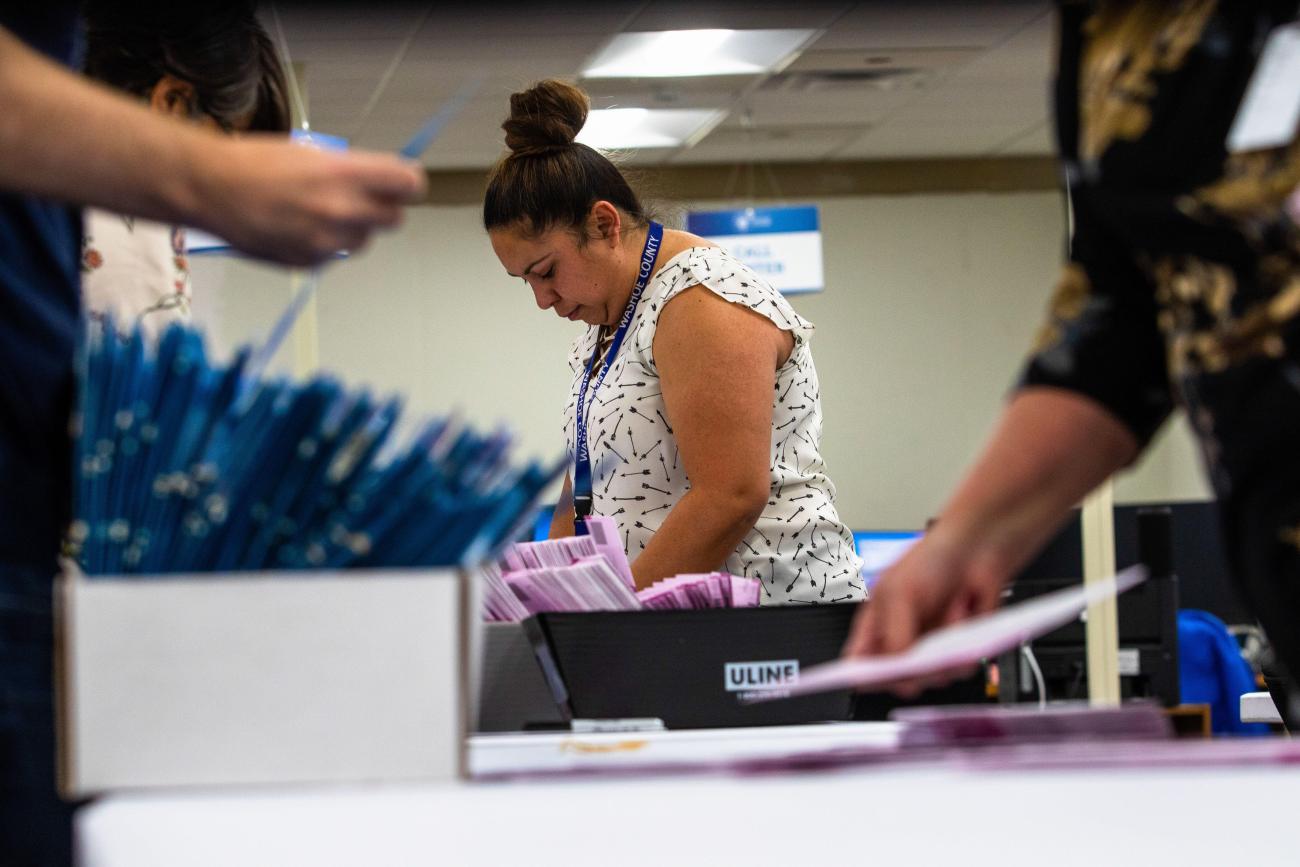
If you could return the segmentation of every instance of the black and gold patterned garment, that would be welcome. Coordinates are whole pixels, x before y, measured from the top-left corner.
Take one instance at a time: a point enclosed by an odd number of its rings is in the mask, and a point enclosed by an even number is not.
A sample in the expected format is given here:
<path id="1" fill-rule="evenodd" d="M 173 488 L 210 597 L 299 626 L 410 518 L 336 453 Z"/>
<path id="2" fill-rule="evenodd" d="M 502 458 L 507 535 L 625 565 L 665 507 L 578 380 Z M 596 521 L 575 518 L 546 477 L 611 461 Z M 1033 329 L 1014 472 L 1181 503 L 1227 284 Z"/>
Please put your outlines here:
<path id="1" fill-rule="evenodd" d="M 1056 92 L 1059 145 L 1070 184 L 1074 223 L 1071 253 L 1021 384 L 1055 386 L 1084 394 L 1110 409 L 1145 445 L 1177 405 L 1184 407 L 1201 444 L 1209 475 L 1220 500 L 1230 558 L 1242 595 L 1260 618 L 1290 670 L 1300 674 L 1300 228 L 1286 215 L 1285 202 L 1300 185 L 1300 139 L 1272 149 L 1229 153 L 1226 140 L 1266 39 L 1274 28 L 1296 20 L 1297 2 L 1186 0 L 1182 2 L 1068 3 L 1061 7 L 1060 69 Z"/>

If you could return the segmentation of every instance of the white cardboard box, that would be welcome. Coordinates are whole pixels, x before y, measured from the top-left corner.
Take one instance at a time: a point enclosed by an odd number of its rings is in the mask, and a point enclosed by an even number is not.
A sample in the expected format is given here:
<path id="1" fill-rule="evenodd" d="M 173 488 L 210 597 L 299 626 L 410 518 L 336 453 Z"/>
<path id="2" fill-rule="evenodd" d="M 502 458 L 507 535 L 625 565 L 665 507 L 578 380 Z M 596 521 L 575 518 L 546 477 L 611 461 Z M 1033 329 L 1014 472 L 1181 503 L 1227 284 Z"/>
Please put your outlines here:
<path id="1" fill-rule="evenodd" d="M 60 783 L 66 796 L 81 797 L 113 790 L 158 787 L 447 779 L 465 774 L 471 651 L 479 615 L 470 583 L 454 570 L 390 570 L 317 573 L 248 573 L 151 578 L 90 578 L 69 574 L 59 579 Z"/>

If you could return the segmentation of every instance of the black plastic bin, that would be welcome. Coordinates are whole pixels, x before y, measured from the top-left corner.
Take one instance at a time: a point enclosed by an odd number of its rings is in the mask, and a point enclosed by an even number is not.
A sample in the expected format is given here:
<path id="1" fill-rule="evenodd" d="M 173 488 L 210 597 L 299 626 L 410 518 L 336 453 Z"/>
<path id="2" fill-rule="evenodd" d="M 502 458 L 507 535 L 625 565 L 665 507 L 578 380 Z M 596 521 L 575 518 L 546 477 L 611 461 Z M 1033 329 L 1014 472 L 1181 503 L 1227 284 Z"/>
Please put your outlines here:
<path id="1" fill-rule="evenodd" d="M 742 699 L 751 692 L 780 692 L 802 669 L 839 657 L 857 605 L 834 605 L 693 610 L 538 614 L 523 623 L 556 702 L 569 719 L 659 718 L 671 729 L 793 724 L 852 719 L 853 699 L 848 690 L 751 705 Z"/>

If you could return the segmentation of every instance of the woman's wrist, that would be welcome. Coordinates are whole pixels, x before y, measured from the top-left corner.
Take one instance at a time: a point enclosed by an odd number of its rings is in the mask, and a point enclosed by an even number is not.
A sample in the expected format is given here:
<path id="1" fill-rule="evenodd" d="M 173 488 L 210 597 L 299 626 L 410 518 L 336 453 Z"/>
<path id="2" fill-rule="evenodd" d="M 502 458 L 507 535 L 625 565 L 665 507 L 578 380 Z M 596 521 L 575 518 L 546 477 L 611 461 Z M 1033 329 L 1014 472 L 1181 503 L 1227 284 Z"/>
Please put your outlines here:
<path id="1" fill-rule="evenodd" d="M 161 196 L 163 207 L 172 214 L 175 221 L 210 229 L 213 216 L 213 206 L 217 199 L 213 192 L 222 184 L 225 165 L 234 154 L 222 154 L 226 141 L 196 130 L 185 130 L 185 134 L 174 137 L 172 150 L 177 168 L 162 180 Z"/>
<path id="2" fill-rule="evenodd" d="M 1002 513 L 967 511 L 948 509 L 926 531 L 926 544 L 944 561 L 955 566 L 956 571 L 983 584 L 1002 586 L 1026 563 L 1038 542 L 1012 516 Z"/>

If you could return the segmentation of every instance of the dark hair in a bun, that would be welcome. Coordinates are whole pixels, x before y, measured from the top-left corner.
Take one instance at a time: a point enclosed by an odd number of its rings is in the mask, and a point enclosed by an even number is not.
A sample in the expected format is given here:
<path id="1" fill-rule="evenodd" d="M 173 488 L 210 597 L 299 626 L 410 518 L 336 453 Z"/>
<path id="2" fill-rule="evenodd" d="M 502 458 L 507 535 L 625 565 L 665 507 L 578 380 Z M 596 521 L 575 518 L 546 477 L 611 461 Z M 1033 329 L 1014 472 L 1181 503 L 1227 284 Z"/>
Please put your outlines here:
<path id="1" fill-rule="evenodd" d="M 511 115 L 501 124 L 510 153 L 496 165 L 489 176 L 482 217 L 487 230 L 519 223 L 528 234 L 539 234 L 557 225 L 573 228 L 584 224 L 594 202 L 605 199 L 621 209 L 636 224 L 646 222 L 646 215 L 639 200 L 618 168 L 599 152 L 574 140 L 587 120 L 589 102 L 585 93 L 569 83 L 549 79 L 510 97 Z"/>
<path id="2" fill-rule="evenodd" d="M 554 80 L 548 80 L 540 83 L 529 90 L 512 94 L 510 101 L 510 116 L 502 123 L 506 145 L 515 157 L 536 155 L 571 146 L 588 118 L 589 102 L 585 94 L 576 87 Z"/>

